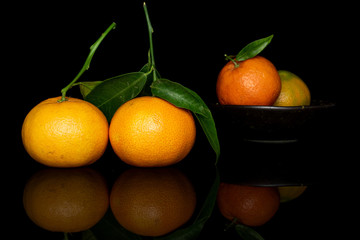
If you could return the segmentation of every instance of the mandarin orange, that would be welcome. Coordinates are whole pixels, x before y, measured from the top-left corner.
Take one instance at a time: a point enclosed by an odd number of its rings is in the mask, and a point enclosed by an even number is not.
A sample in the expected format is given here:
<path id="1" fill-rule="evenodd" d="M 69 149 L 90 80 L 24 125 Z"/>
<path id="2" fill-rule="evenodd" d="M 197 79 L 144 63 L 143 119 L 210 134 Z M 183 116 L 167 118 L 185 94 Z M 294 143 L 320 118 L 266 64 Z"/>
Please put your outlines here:
<path id="1" fill-rule="evenodd" d="M 108 143 L 108 123 L 103 113 L 96 107 L 92 104 L 83 100 L 69 97 L 66 101 L 58 102 L 62 97 L 55 97 L 43 101 L 34 107 L 27 115 L 23 123 L 22 130 L 22 139 L 24 147 L 30 156 L 35 160 L 45 165 L 53 167 L 76 167 L 88 165 L 96 161 L 103 155 Z"/>
<path id="2" fill-rule="evenodd" d="M 219 102 L 223 105 L 273 105 L 279 95 L 281 88 L 281 83 L 279 75 L 274 65 L 270 61 L 265 58 L 260 56 L 257 56 L 246 60 L 238 62 L 238 68 L 231 60 L 223 67 L 218 76 L 217 80 L 216 91 Z"/>
<path id="3" fill-rule="evenodd" d="M 302 79 L 296 75 L 288 71 L 283 70 L 279 70 L 279 73 L 281 80 L 282 85 L 280 94 L 274 104 L 274 106 L 303 106 L 310 105 L 311 97 L 310 90 Z"/>
<path id="4" fill-rule="evenodd" d="M 121 106 L 116 112 L 111 120 L 109 132 L 110 140 L 114 152 L 127 164 L 140 167 L 158 167 L 171 165 L 177 163 L 187 156 L 194 144 L 196 135 L 196 128 L 194 119 L 190 111 L 179 108 L 164 100 L 156 97 L 145 96 L 132 99 Z"/>

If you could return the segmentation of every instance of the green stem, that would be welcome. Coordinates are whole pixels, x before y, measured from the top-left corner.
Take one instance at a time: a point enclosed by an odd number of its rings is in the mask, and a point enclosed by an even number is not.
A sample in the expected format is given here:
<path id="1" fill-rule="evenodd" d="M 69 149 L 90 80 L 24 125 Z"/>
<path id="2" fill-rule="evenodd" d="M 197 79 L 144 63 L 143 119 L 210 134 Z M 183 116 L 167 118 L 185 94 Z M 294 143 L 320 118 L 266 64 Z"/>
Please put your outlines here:
<path id="1" fill-rule="evenodd" d="M 232 61 L 234 64 L 236 69 L 237 67 L 238 69 L 239 65 L 236 61 L 237 60 L 235 60 L 227 55 L 228 54 L 224 54 L 225 58 L 228 60 Z"/>
<path id="2" fill-rule="evenodd" d="M 116 24 L 117 23 L 113 22 L 100 37 L 90 48 L 90 52 L 85 62 L 85 63 L 80 71 L 72 81 L 66 87 L 61 90 L 62 96 L 61 100 L 57 101 L 60 102 L 65 101 L 66 99 L 66 94 L 67 92 L 81 76 L 85 71 L 89 69 L 90 65 L 90 63 L 95 53 L 95 52 L 102 41 L 107 35 L 110 31 L 116 27 Z"/>
<path id="3" fill-rule="evenodd" d="M 148 29 L 149 37 L 150 47 L 151 69 L 153 69 L 153 81 L 156 81 L 157 79 L 155 68 L 155 62 L 153 46 L 152 35 L 153 31 L 154 33 L 150 20 L 149 15 L 147 9 L 147 7 L 145 1 L 143 5 L 144 9 L 146 18 Z"/>

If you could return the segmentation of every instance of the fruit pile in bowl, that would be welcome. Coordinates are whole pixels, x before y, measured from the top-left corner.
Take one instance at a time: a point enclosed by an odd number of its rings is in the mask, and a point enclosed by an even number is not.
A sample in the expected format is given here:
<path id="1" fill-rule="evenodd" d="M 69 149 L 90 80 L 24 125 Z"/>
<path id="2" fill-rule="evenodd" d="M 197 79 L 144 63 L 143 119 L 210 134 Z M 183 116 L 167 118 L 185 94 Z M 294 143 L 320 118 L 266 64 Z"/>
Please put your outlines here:
<path id="1" fill-rule="evenodd" d="M 326 119 L 327 115 L 336 105 L 327 101 L 312 100 L 310 90 L 304 81 L 298 75 L 286 70 L 277 70 L 273 63 L 267 59 L 258 55 L 272 40 L 273 34 L 271 36 L 251 42 L 246 46 L 235 56 L 225 56 L 229 61 L 221 70 L 218 76 L 216 87 L 217 96 L 219 103 L 213 106 L 214 114 L 220 137 L 227 138 L 232 137 L 238 139 L 250 141 L 269 142 L 275 143 L 294 142 L 306 134 L 306 129 L 314 129 Z"/>

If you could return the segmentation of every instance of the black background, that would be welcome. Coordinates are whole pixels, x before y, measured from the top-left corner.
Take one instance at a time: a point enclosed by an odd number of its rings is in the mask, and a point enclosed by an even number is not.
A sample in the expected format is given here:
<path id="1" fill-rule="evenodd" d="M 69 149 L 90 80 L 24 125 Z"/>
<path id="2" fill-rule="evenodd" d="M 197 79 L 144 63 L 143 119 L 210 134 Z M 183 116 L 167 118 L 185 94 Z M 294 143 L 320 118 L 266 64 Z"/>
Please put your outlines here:
<path id="1" fill-rule="evenodd" d="M 277 68 L 291 71 L 298 75 L 307 83 L 314 99 L 324 99 L 337 103 L 337 111 L 331 120 L 331 137 L 322 144 L 317 143 L 303 146 L 304 151 L 294 162 L 300 165 L 305 174 L 318 174 L 316 184 L 300 199 L 283 207 L 275 219 L 260 230 L 269 239 L 319 239 L 345 233 L 343 225 L 343 196 L 346 192 L 342 181 L 344 163 L 348 164 L 347 150 L 339 146 L 344 141 L 343 116 L 347 119 L 352 116 L 342 108 L 347 102 L 343 97 L 350 87 L 342 84 L 352 66 L 348 49 L 352 47 L 353 23 L 352 6 L 334 3 L 319 5 L 301 2 L 282 2 L 281 4 L 237 1 L 146 1 L 154 31 L 153 37 L 156 65 L 162 77 L 178 82 L 198 93 L 209 104 L 217 103 L 215 88 L 217 75 L 225 63 L 224 54 L 235 54 L 249 42 L 274 34 L 271 44 L 260 54 L 272 61 Z M 91 46 L 113 21 L 118 25 L 106 38 L 97 50 L 89 69 L 79 81 L 103 80 L 116 75 L 137 71 L 147 62 L 147 52 L 149 48 L 148 34 L 142 1 L 126 1 L 110 2 L 102 1 L 91 3 L 26 3 L 11 6 L 11 16 L 7 19 L 4 32 L 6 60 L 5 71 L 8 81 L 4 81 L 4 94 L 14 94 L 6 99 L 6 111 L 12 115 L 6 120 L 15 125 L 10 130 L 11 146 L 16 146 L 15 155 L 7 169 L 12 173 L 15 187 L 11 185 L 9 191 L 13 197 L 9 218 L 16 216 L 9 224 L 16 235 L 20 229 L 29 232 L 29 236 L 48 237 L 47 233 L 33 225 L 24 214 L 21 204 L 22 187 L 33 172 L 42 167 L 29 158 L 22 146 L 20 133 L 22 121 L 34 105 L 47 98 L 60 95 L 60 90 L 72 80 L 82 67 Z M 201 192 L 202 184 L 209 186 L 213 179 L 204 180 L 200 173 L 205 168 L 211 170 L 214 156 L 203 135 L 198 134 L 197 142 L 190 156 L 181 167 L 185 168 Z M 213 232 L 221 233 L 224 221 L 216 210 L 203 236 L 211 236 Z M 95 165 L 105 174 L 115 174 L 108 168 L 125 167 L 120 163 L 115 163 L 115 167 L 108 162 Z M 80 97 L 78 89 L 74 88 L 67 93 L 71 96 Z M 255 155 L 259 158 L 273 156 L 264 153 Z M 330 165 L 332 156 L 342 156 Z M 271 164 L 260 161 L 264 169 Z M 240 148 L 240 157 L 247 153 Z M 108 155 L 113 158 L 111 151 Z"/>
<path id="2" fill-rule="evenodd" d="M 339 57 L 351 33 L 346 29 L 351 20 L 348 15 L 338 17 L 342 13 L 347 13 L 339 5 L 316 6 L 304 4 L 251 4 L 240 1 L 190 2 L 169 2 L 149 1 L 148 6 L 154 32 L 154 48 L 157 67 L 163 77 L 179 82 L 191 88 L 210 101 L 216 101 L 214 87 L 218 73 L 225 63 L 224 54 L 235 54 L 244 46 L 251 41 L 274 34 L 273 41 L 262 54 L 274 63 L 277 68 L 292 71 L 304 79 L 312 91 L 314 97 L 327 97 L 336 98 L 338 94 L 336 79 L 341 76 Z M 21 19 L 15 30 L 17 34 L 14 62 L 18 63 L 17 70 L 29 76 L 23 89 L 35 89 L 36 94 L 25 93 L 33 95 L 53 96 L 77 74 L 86 58 L 90 47 L 112 22 L 117 22 L 117 27 L 106 39 L 96 53 L 90 69 L 80 80 L 100 80 L 116 75 L 139 70 L 147 61 L 147 52 L 149 48 L 147 27 L 141 1 L 121 1 L 115 5 L 105 1 L 90 5 L 72 5 L 58 4 L 22 6 L 23 11 L 17 11 L 16 20 Z"/>

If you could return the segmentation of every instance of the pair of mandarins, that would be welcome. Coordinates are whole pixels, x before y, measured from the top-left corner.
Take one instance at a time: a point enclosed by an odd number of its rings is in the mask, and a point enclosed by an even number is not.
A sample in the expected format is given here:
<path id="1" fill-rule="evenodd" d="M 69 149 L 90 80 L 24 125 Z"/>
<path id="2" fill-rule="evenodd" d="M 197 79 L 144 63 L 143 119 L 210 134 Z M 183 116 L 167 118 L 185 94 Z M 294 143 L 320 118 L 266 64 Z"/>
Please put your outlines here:
<path id="1" fill-rule="evenodd" d="M 141 167 L 159 167 L 173 164 L 183 159 L 190 151 L 195 141 L 196 132 L 195 121 L 190 111 L 177 107 L 166 101 L 156 97 L 145 96 L 132 99 L 121 106 L 114 115 L 109 126 L 107 119 L 97 107 L 86 101 L 75 98 L 69 98 L 65 101 L 59 102 L 60 97 L 50 98 L 38 104 L 29 112 L 24 121 L 22 129 L 22 138 L 25 149 L 33 159 L 45 165 L 53 167 L 77 167 L 89 165 L 98 160 L 106 150 L 109 140 L 114 151 L 123 161 L 131 165 Z"/>

